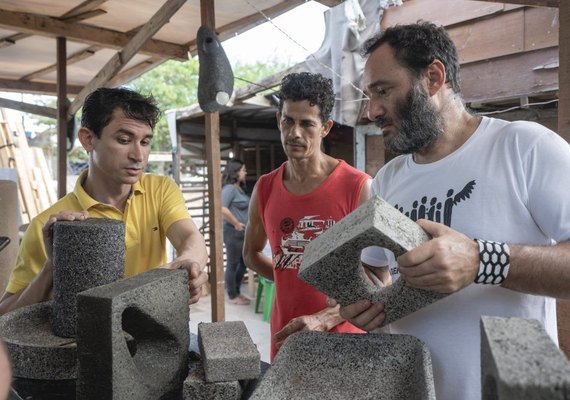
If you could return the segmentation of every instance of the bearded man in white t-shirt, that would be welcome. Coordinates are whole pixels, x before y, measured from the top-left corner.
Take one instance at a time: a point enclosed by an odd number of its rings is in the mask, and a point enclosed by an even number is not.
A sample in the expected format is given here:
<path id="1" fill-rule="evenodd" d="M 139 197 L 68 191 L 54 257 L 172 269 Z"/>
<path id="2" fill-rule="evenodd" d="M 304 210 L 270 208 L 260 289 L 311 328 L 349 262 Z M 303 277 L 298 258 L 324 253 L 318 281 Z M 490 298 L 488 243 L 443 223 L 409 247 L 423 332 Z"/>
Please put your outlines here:
<path id="1" fill-rule="evenodd" d="M 362 83 L 365 93 L 369 98 L 368 117 L 381 128 L 387 148 L 400 155 L 384 166 L 374 180 L 371 190 L 418 223 L 433 239 L 397 258 L 399 274 L 392 279 L 404 279 L 408 286 L 452 295 L 390 325 L 390 332 L 414 335 L 424 341 L 431 351 L 437 400 L 481 400 L 479 320 L 482 315 L 539 319 L 553 340 L 557 342 L 555 298 L 570 298 L 570 203 L 566 200 L 570 183 L 570 146 L 555 133 L 533 122 L 510 122 L 473 115 L 466 110 L 460 91 L 459 64 L 456 48 L 445 30 L 430 23 L 422 23 L 392 27 L 365 45 L 366 62 Z M 341 315 L 360 328 L 370 331 L 380 326 L 384 319 L 384 305 L 361 301 L 341 308 Z M 363 252 L 363 262 L 372 266 L 386 265 L 385 252 L 377 248 Z"/>

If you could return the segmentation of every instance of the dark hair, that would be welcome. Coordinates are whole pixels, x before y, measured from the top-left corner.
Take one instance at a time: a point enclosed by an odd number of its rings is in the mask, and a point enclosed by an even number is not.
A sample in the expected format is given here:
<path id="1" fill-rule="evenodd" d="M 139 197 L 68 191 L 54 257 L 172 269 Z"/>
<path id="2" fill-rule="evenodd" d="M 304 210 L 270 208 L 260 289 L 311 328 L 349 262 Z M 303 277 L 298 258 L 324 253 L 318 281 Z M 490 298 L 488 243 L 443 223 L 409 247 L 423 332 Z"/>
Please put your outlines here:
<path id="1" fill-rule="evenodd" d="M 112 118 L 113 113 L 117 108 L 121 109 L 128 118 L 147 123 L 153 130 L 160 117 L 160 111 L 153 97 L 151 96 L 146 97 L 136 92 L 126 88 L 98 88 L 90 94 L 85 100 L 82 110 L 81 126 L 90 130 L 98 137 L 100 137 L 102 130 L 108 125 Z"/>
<path id="2" fill-rule="evenodd" d="M 445 66 L 446 78 L 452 89 L 455 93 L 461 93 L 458 55 L 454 43 L 445 29 L 429 22 L 421 21 L 415 24 L 399 25 L 388 28 L 383 32 L 371 38 L 364 43 L 362 52 L 364 56 L 369 55 L 383 44 L 389 44 L 394 50 L 396 59 L 401 65 L 410 70 L 418 77 L 423 70 L 436 59 L 442 62 Z"/>
<path id="3" fill-rule="evenodd" d="M 278 107 L 279 112 L 282 111 L 284 100 L 300 101 L 307 100 L 311 106 L 319 106 L 321 122 L 326 122 L 330 117 L 334 104 L 334 93 L 331 79 L 326 78 L 320 74 L 315 74 L 307 72 L 291 73 L 282 78 L 280 91 L 278 95 L 280 100 Z"/>
<path id="4" fill-rule="evenodd" d="M 234 184 L 238 182 L 238 174 L 244 164 L 243 160 L 233 158 L 228 161 L 224 170 L 222 174 L 222 184 Z"/>

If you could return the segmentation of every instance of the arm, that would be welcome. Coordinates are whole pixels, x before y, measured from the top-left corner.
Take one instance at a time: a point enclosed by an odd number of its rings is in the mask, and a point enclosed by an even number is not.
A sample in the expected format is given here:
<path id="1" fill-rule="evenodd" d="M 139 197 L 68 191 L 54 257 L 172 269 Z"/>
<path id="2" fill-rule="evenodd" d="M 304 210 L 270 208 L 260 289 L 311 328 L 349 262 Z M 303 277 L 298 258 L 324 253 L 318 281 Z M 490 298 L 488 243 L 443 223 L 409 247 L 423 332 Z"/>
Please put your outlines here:
<path id="1" fill-rule="evenodd" d="M 479 248 L 475 241 L 460 233 L 444 225 L 425 220 L 419 220 L 418 223 L 433 239 L 399 257 L 398 262 L 401 275 L 409 286 L 444 293 L 451 293 L 473 283 L 479 268 Z M 509 245 L 510 253 L 510 266 L 508 275 L 502 286 L 519 292 L 561 298 L 570 299 L 570 270 L 567 264 L 570 257 L 570 242 L 565 242 L 552 246 L 539 246 Z"/>
<path id="2" fill-rule="evenodd" d="M 46 258 L 42 268 L 38 274 L 34 277 L 26 287 L 15 293 L 5 292 L 0 301 L 0 316 L 10 311 L 29 305 L 45 301 L 51 298 L 53 286 L 53 225 L 56 221 L 65 220 L 71 221 L 76 220 L 85 220 L 88 216 L 87 211 L 73 212 L 75 211 L 64 211 L 50 216 L 42 229 L 43 240 L 46 251 Z"/>
<path id="3" fill-rule="evenodd" d="M 229 222 L 231 224 L 232 224 L 237 231 L 242 231 L 245 229 L 245 225 L 239 221 L 231 211 L 227 208 L 226 207 L 222 207 L 222 214 L 223 218 Z"/>
<path id="4" fill-rule="evenodd" d="M 204 239 L 191 219 L 183 219 L 174 223 L 168 228 L 167 235 L 168 238 L 176 250 L 178 256 L 170 263 L 165 265 L 164 268 L 173 269 L 179 269 L 183 268 L 187 270 L 189 279 L 188 285 L 189 285 L 190 298 L 189 303 L 192 304 L 197 302 L 201 294 L 201 287 L 208 279 L 208 274 L 204 271 L 208 258 L 207 252 Z"/>
<path id="5" fill-rule="evenodd" d="M 273 273 L 273 267 L 271 259 L 263 255 L 263 250 L 267 241 L 267 237 L 259 212 L 256 187 L 254 188 L 250 202 L 248 217 L 248 222 L 245 235 L 243 250 L 243 258 L 246 265 L 259 274 L 271 280 L 274 280 Z"/>

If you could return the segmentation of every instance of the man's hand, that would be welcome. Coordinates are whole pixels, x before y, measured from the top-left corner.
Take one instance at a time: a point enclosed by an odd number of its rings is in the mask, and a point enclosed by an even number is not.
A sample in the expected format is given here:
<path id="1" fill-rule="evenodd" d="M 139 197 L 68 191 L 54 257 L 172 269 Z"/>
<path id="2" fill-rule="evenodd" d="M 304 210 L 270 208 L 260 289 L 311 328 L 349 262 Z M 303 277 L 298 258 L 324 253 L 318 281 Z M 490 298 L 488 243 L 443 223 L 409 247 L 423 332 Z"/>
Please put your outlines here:
<path id="1" fill-rule="evenodd" d="M 194 304 L 201 298 L 202 285 L 208 281 L 208 274 L 203 269 L 198 262 L 186 258 L 178 257 L 168 264 L 166 264 L 161 268 L 172 269 L 185 269 L 188 273 L 188 287 L 190 296 L 189 300 L 189 304 Z"/>
<path id="2" fill-rule="evenodd" d="M 58 221 L 75 221 L 73 220 L 82 221 L 88 218 L 88 211 L 62 211 L 58 213 L 50 216 L 44 225 L 42 229 L 43 237 L 47 258 L 50 265 L 52 264 L 53 250 L 53 224 Z"/>
<path id="3" fill-rule="evenodd" d="M 279 349 L 287 337 L 296 332 L 301 331 L 319 331 L 323 332 L 328 331 L 326 323 L 319 313 L 297 317 L 293 319 L 272 337 L 276 342 L 276 348 Z"/>
<path id="4" fill-rule="evenodd" d="M 384 303 L 371 303 L 367 300 L 362 300 L 350 305 L 340 307 L 339 310 L 340 316 L 355 326 L 365 331 L 369 332 L 381 327 L 382 324 L 385 318 L 384 307 Z M 337 305 L 337 302 L 331 298 L 327 298 L 327 305 L 332 306 Z"/>
<path id="5" fill-rule="evenodd" d="M 416 221 L 427 233 L 431 235 L 432 239 L 397 258 L 401 278 L 405 280 L 406 284 L 411 287 L 443 293 L 452 293 L 465 287 L 473 282 L 478 271 L 479 261 L 479 249 L 477 243 L 465 235 L 441 224 L 426 220 Z"/>

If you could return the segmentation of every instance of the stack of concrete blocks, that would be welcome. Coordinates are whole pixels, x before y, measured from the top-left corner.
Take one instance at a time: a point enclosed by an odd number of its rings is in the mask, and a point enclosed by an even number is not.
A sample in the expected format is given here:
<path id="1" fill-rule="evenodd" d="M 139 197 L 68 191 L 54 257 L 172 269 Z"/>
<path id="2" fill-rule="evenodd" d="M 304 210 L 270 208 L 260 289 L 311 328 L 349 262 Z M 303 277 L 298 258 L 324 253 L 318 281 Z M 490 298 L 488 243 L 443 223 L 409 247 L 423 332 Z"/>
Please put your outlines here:
<path id="1" fill-rule="evenodd" d="M 551 339 L 538 321 L 518 318 L 507 318 L 483 316 L 481 320 L 481 372 L 482 400 L 520 400 L 524 399 L 547 400 L 570 400 L 570 362 Z"/>
<path id="2" fill-rule="evenodd" d="M 216 399 L 221 400 L 237 400 L 241 398 L 242 388 L 240 381 L 259 378 L 260 372 L 260 355 L 247 330 L 245 324 L 241 321 L 229 321 L 225 322 L 202 323 L 198 324 L 198 341 L 202 362 L 197 364 L 195 369 L 184 382 L 184 400 Z"/>
<path id="3" fill-rule="evenodd" d="M 182 384 L 188 373 L 189 323 L 188 297 L 188 273 L 183 270 L 154 269 L 136 276 L 82 292 L 77 296 L 78 318 L 77 328 L 79 368 L 77 386 L 77 400 L 98 399 L 149 400 L 178 398 L 182 390 Z M 134 338 L 137 348 L 129 348 L 125 336 L 125 332 Z"/>
<path id="4" fill-rule="evenodd" d="M 361 251 L 368 246 L 380 246 L 392 251 L 396 257 L 431 239 L 422 228 L 378 196 L 375 196 L 345 217 L 311 242 L 306 248 L 298 276 L 341 304 L 346 305 L 365 299 L 373 303 L 384 302 L 386 317 L 382 325 L 388 324 L 414 312 L 446 296 L 438 293 L 407 287 L 401 278 L 388 287 L 376 287 L 365 275 L 360 260 Z"/>
<path id="5" fill-rule="evenodd" d="M 92 218 L 82 221 L 57 221 L 53 227 L 53 289 L 54 293 L 52 327 L 55 335 L 63 337 L 75 337 L 76 330 L 77 310 L 76 300 L 77 294 L 85 290 L 117 281 L 124 276 L 125 236 L 125 229 L 123 221 L 103 218 Z"/>
<path id="6" fill-rule="evenodd" d="M 418 339 L 409 335 L 363 334 L 345 334 L 322 332 L 301 331 L 290 336 L 281 347 L 270 368 L 252 395 L 251 400 L 283 400 L 298 399 L 315 400 L 319 399 L 338 400 L 352 399 L 417 400 L 434 400 L 435 396 L 430 353 L 425 344 Z"/>

